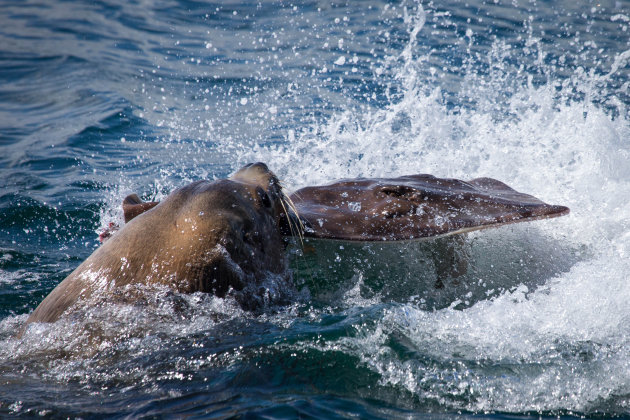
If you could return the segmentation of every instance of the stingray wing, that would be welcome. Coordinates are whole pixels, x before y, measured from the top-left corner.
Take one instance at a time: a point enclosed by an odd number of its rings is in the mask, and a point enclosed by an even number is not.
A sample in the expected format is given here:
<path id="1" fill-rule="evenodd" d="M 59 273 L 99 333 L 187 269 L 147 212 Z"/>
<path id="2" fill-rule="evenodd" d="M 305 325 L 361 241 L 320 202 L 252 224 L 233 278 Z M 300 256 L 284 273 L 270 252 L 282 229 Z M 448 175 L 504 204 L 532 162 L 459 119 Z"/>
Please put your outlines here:
<path id="1" fill-rule="evenodd" d="M 366 241 L 392 241 L 425 238 L 459 233 L 511 223 L 561 216 L 569 213 L 569 208 L 562 206 L 549 205 L 532 196 L 518 192 L 501 182 L 490 178 L 479 178 L 466 182 L 455 179 L 443 179 L 428 175 L 412 175 L 397 178 L 381 179 L 356 179 L 344 180 L 325 186 L 306 187 L 295 192 L 291 196 L 299 215 L 306 225 L 305 236 L 321 238 Z"/>

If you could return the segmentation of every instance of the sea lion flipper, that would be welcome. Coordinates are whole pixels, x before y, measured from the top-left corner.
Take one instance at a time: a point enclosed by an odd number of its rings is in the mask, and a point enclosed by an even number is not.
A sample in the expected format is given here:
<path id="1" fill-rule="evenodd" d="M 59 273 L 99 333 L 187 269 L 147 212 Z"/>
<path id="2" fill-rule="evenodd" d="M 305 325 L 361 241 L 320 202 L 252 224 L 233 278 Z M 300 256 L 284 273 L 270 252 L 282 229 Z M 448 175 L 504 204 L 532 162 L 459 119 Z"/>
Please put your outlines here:
<path id="1" fill-rule="evenodd" d="M 160 202 L 143 202 L 140 197 L 136 194 L 130 194 L 123 200 L 122 204 L 124 216 L 125 223 L 127 223 L 134 218 L 139 215 L 151 209 L 156 206 Z"/>

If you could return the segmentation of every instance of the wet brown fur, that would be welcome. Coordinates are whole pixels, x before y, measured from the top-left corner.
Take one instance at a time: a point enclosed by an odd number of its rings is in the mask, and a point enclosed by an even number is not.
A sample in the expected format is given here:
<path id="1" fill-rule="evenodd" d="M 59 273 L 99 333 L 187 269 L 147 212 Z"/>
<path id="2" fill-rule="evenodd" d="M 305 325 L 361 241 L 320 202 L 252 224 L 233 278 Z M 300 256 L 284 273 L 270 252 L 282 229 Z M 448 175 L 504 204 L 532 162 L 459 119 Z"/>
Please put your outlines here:
<path id="1" fill-rule="evenodd" d="M 282 235 L 279 226 L 284 211 L 280 201 L 284 197 L 275 177 L 262 163 L 246 167 L 229 179 L 214 181 L 198 181 L 175 191 L 160 203 L 129 221 L 52 291 L 28 318 L 27 322 L 53 322 L 80 298 L 87 299 L 94 293 L 139 282 L 167 285 L 177 292 L 188 293 L 200 291 L 222 296 L 232 289 L 243 307 L 255 307 L 257 300 L 249 297 L 257 293 L 256 287 L 260 280 L 269 274 L 283 276 L 289 283 L 289 276 Z"/>

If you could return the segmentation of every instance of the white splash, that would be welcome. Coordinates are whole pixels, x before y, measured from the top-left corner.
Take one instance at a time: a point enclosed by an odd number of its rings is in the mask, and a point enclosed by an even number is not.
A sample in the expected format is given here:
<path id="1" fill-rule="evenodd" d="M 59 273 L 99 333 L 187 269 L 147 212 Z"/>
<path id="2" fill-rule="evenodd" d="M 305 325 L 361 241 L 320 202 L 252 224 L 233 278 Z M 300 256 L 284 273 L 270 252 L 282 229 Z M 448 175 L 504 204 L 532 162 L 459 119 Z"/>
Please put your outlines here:
<path id="1" fill-rule="evenodd" d="M 340 345 L 381 375 L 383 383 L 403 387 L 420 397 L 435 398 L 446 406 L 469 410 L 532 411 L 561 409 L 587 411 L 613 395 L 630 395 L 630 224 L 630 123 L 622 106 L 616 119 L 593 102 L 595 87 L 605 85 L 614 73 L 628 65 L 628 52 L 618 56 L 608 74 L 602 77 L 578 71 L 569 84 L 553 80 L 539 87 L 530 81 L 517 87 L 514 94 L 497 99 L 497 94 L 489 95 L 481 86 L 495 86 L 483 77 L 497 77 L 508 81 L 510 74 L 484 76 L 472 73 L 467 76 L 470 93 L 480 106 L 453 111 L 443 103 L 441 89 L 425 85 L 415 69 L 422 64 L 422 57 L 413 57 L 416 38 L 426 20 L 422 9 L 415 18 L 408 18 L 411 42 L 393 62 L 401 62 L 395 77 L 404 90 L 400 98 L 382 109 L 361 113 L 346 109 L 324 124 L 317 124 L 293 135 L 285 147 L 254 149 L 244 160 L 256 155 L 268 162 L 293 189 L 340 178 L 364 176 L 371 177 L 424 173 L 468 179 L 486 175 L 503 181 L 518 190 L 532 194 L 548 202 L 570 206 L 572 214 L 564 218 L 534 225 L 530 228 L 558 244 L 586 250 L 568 272 L 545 279 L 541 287 L 523 285 L 461 311 L 452 307 L 428 313 L 409 303 L 393 310 L 377 326 L 358 338 L 343 338 L 333 346 L 336 350 Z M 428 367 L 415 360 L 400 360 L 388 349 L 387 338 L 392 331 L 401 331 L 417 350 L 445 363 Z M 483 366 L 513 365 L 513 371 L 498 369 L 497 377 L 489 375 Z M 585 99 L 573 99 L 575 92 L 590 91 Z M 356 296 L 347 294 L 346 299 L 356 301 Z"/>

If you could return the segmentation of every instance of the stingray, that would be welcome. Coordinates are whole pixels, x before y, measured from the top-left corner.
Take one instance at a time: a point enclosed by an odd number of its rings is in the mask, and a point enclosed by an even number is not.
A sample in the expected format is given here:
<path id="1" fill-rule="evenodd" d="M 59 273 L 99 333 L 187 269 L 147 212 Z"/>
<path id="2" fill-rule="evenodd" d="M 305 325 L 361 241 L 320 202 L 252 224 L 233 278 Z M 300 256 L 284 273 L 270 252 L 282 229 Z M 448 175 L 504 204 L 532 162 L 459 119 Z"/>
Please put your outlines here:
<path id="1" fill-rule="evenodd" d="M 394 241 L 435 238 L 520 222 L 557 217 L 568 214 L 570 210 L 564 206 L 547 204 L 533 196 L 516 191 L 505 184 L 492 178 L 478 178 L 468 181 L 436 177 L 432 175 L 420 174 L 391 178 L 363 178 L 342 180 L 325 186 L 312 186 L 303 188 L 290 195 L 298 215 L 304 226 L 304 236 L 325 239 L 338 239 L 352 241 Z"/>

